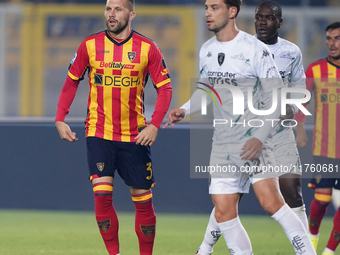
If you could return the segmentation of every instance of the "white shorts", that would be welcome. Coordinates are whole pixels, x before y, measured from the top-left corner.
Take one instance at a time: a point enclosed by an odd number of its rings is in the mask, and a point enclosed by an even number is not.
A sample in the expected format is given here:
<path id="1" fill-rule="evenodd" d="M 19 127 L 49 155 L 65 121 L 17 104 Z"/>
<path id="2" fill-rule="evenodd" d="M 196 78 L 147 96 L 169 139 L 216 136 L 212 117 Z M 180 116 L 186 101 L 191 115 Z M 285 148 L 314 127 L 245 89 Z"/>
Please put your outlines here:
<path id="1" fill-rule="evenodd" d="M 302 175 L 301 163 L 299 154 L 295 140 L 295 138 L 292 128 L 287 128 L 281 132 L 274 135 L 271 140 L 273 145 L 273 153 L 276 165 L 281 170 L 277 172 L 278 177 L 282 175 L 290 173 L 295 174 Z"/>
<path id="2" fill-rule="evenodd" d="M 225 194 L 248 193 L 250 185 L 260 180 L 271 178 L 277 178 L 277 174 L 272 172 L 271 170 L 275 165 L 271 147 L 267 142 L 263 147 L 259 157 L 251 161 L 241 160 L 240 154 L 243 144 L 223 145 L 219 145 L 213 144 L 210 160 L 210 177 L 209 194 Z"/>

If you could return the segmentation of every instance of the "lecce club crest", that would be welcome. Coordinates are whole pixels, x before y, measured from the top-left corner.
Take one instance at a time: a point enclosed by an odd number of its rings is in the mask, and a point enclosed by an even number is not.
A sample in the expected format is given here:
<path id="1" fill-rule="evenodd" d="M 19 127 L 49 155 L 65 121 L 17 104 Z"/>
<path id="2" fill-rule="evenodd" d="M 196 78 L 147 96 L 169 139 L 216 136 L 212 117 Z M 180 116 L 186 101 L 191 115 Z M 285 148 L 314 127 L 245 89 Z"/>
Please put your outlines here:
<path id="1" fill-rule="evenodd" d="M 340 240 L 340 233 L 336 231 L 334 231 L 334 239 L 339 242 Z"/>
<path id="2" fill-rule="evenodd" d="M 136 52 L 128 52 L 128 57 L 131 63 L 132 61 L 133 63 L 134 58 L 135 60 Z"/>
<path id="3" fill-rule="evenodd" d="M 104 169 L 105 163 L 103 162 L 98 162 L 96 165 L 98 169 L 98 170 L 102 172 Z"/>
<path id="4" fill-rule="evenodd" d="M 107 220 L 101 221 L 97 221 L 98 226 L 101 231 L 106 232 L 110 229 L 111 225 L 111 220 L 109 219 Z"/>
<path id="5" fill-rule="evenodd" d="M 155 225 L 140 225 L 141 232 L 145 235 L 145 236 L 150 237 L 153 235 L 154 235 L 155 231 Z"/>

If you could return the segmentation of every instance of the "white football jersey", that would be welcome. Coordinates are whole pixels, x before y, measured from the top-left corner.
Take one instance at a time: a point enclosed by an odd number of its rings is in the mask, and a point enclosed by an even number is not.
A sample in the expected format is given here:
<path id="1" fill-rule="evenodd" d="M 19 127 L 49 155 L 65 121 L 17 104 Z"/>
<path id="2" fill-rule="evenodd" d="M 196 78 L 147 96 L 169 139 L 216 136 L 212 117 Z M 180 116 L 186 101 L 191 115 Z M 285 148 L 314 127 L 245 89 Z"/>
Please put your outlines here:
<path id="1" fill-rule="evenodd" d="M 217 41 L 215 36 L 210 39 L 202 45 L 199 56 L 200 72 L 201 82 L 214 87 L 221 99 L 222 105 L 217 101 L 219 103 L 213 105 L 214 119 L 220 119 L 228 123 L 215 125 L 213 143 L 243 143 L 253 137 L 255 132 L 259 132 L 259 127 L 252 126 L 260 126 L 260 121 L 249 123 L 253 119 L 262 120 L 266 119 L 266 116 L 259 116 L 252 113 L 248 107 L 248 88 L 251 88 L 253 107 L 260 110 L 261 100 L 271 105 L 273 87 L 280 88 L 284 86 L 276 66 L 267 46 L 256 38 L 240 30 L 238 34 L 232 41 L 222 42 Z M 244 97 L 244 114 L 233 115 L 233 96 L 226 85 L 230 85 L 241 90 Z"/>
<path id="2" fill-rule="evenodd" d="M 282 38 L 278 37 L 278 43 L 271 45 L 267 45 L 278 68 L 280 74 L 286 86 L 289 82 L 289 86 L 294 87 L 305 88 L 305 78 L 306 78 L 302 61 L 302 55 L 300 50 L 298 46 L 293 43 L 286 40 Z"/>
<path id="3" fill-rule="evenodd" d="M 302 55 L 300 50 L 298 46 L 293 43 L 286 40 L 282 38 L 278 37 L 277 43 L 272 45 L 267 45 L 271 53 L 278 68 L 280 74 L 283 80 L 286 87 L 306 88 L 306 78 L 302 61 Z M 285 134 L 279 134 L 285 131 L 287 131 L 292 128 L 287 128 L 281 125 L 277 125 L 271 133 L 272 136 L 281 136 L 285 137 Z M 301 94 L 291 94 L 290 97 L 293 98 L 301 98 Z M 297 110 L 296 105 L 294 110 L 296 114 Z"/>

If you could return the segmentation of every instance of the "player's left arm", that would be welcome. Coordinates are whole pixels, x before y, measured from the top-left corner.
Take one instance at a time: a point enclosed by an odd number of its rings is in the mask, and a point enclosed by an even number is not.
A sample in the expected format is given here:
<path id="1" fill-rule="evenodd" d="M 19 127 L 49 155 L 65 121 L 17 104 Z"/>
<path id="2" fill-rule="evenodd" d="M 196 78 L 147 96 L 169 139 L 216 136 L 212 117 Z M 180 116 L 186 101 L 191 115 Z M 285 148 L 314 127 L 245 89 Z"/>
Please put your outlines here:
<path id="1" fill-rule="evenodd" d="M 272 57 L 268 54 L 269 50 L 263 43 L 259 43 L 260 45 L 257 49 L 254 59 L 253 63 L 254 69 L 254 75 L 260 79 L 263 93 L 262 99 L 265 105 L 272 105 L 272 96 L 275 88 L 280 96 L 281 89 L 284 85 L 280 75 L 277 67 Z M 258 118 L 263 119 L 264 125 L 255 131 L 254 137 L 250 139 L 246 142 L 242 148 L 242 151 L 240 155 L 242 160 L 251 160 L 257 157 L 261 151 L 264 142 L 267 138 L 269 134 L 272 129 L 272 124 L 270 121 L 266 121 L 266 119 L 277 119 L 280 115 L 280 110 L 281 101 L 279 95 L 277 98 L 277 106 L 275 110 L 269 115 L 257 116 Z"/>
<path id="2" fill-rule="evenodd" d="M 149 61 L 148 66 L 148 70 L 157 92 L 157 98 L 154 111 L 152 117 L 152 119 L 149 126 L 142 130 L 136 137 L 137 142 L 135 143 L 145 146 L 151 146 L 155 142 L 159 129 L 166 114 L 169 108 L 172 96 L 172 90 L 169 71 L 166 65 L 165 61 L 161 52 L 159 48 L 155 44 L 151 44 L 150 50 L 148 55 Z"/>
<path id="3" fill-rule="evenodd" d="M 254 133 L 254 137 L 246 141 L 246 142 L 242 148 L 242 151 L 240 155 L 242 160 L 251 160 L 257 158 L 262 149 L 262 147 L 269 134 L 272 129 L 272 122 L 270 121 L 264 121 L 264 125 L 263 125 Z M 264 119 L 273 120 L 277 119 L 280 115 L 281 96 L 278 96 L 277 101 L 277 106 L 275 110 L 275 111 L 270 114 L 265 116 L 266 118 Z M 272 96 L 272 92 L 265 91 L 267 92 L 263 93 L 265 94 L 263 98 L 266 105 L 267 104 L 268 105 L 271 100 Z M 280 94 L 281 88 L 282 87 L 278 87 L 278 94 Z M 263 116 L 258 116 L 259 118 Z"/>

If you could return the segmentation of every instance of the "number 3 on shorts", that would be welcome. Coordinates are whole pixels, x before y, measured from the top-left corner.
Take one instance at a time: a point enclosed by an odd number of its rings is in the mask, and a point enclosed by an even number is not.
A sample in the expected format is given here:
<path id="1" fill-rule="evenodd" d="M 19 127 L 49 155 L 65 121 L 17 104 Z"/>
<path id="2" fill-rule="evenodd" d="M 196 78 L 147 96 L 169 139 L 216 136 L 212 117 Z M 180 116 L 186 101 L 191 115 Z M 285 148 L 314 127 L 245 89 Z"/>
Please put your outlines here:
<path id="1" fill-rule="evenodd" d="M 147 166 L 147 171 L 150 171 L 150 175 L 145 178 L 148 180 L 150 180 L 152 177 L 152 171 L 151 162 L 149 162 L 145 165 Z"/>

